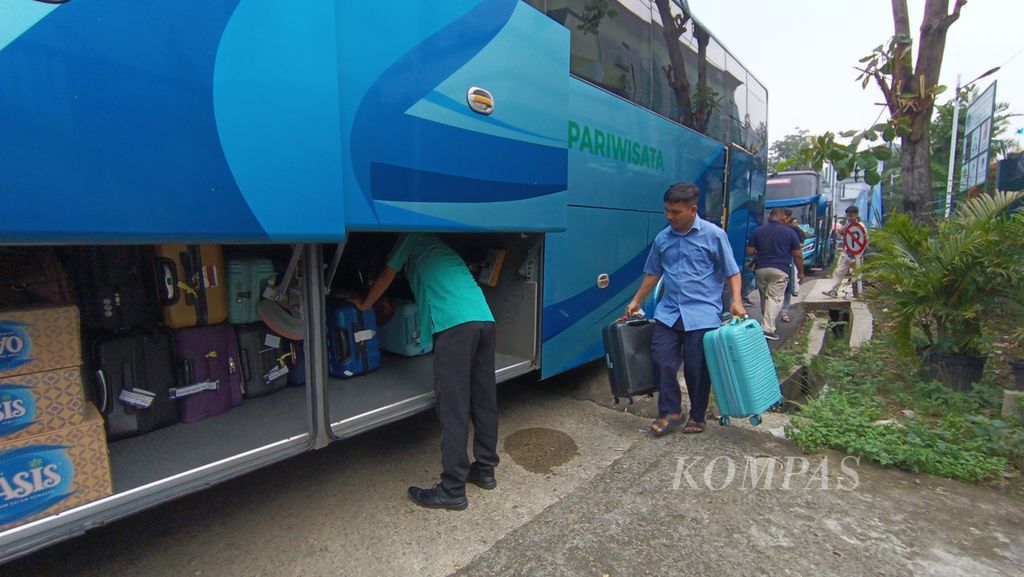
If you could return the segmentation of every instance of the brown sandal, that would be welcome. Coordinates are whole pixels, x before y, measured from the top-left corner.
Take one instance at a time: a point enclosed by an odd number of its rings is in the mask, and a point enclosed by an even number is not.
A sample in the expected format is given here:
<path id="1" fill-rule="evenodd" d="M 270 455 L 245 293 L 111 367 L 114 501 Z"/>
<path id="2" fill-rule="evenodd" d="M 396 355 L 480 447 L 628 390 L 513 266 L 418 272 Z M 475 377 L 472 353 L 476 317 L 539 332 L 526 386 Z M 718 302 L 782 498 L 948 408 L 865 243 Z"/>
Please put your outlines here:
<path id="1" fill-rule="evenodd" d="M 699 434 L 704 432 L 705 428 L 705 422 L 696 421 L 691 418 L 687 419 L 686 423 L 682 428 L 682 432 L 686 434 Z"/>

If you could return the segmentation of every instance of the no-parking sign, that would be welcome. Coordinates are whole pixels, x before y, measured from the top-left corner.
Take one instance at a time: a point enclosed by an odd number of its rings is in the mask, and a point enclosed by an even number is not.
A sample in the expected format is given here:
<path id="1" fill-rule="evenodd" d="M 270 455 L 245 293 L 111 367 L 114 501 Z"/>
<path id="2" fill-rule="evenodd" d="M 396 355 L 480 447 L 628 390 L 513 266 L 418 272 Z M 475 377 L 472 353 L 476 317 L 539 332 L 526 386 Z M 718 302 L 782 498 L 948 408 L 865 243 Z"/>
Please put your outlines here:
<path id="1" fill-rule="evenodd" d="M 867 232 L 864 226 L 859 222 L 851 224 L 845 228 L 843 238 L 845 251 L 854 256 L 860 255 L 866 249 L 867 243 Z"/>

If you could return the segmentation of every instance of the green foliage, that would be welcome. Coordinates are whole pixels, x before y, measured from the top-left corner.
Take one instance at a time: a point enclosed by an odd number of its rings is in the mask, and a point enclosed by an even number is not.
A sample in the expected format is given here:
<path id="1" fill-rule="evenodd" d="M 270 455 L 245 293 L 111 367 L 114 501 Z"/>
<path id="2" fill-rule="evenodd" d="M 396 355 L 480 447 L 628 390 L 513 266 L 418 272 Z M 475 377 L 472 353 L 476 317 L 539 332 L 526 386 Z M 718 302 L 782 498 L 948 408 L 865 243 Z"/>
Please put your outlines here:
<path id="1" fill-rule="evenodd" d="M 1024 291 L 1024 215 L 1007 213 L 1007 208 L 1024 198 L 1023 192 L 978 197 L 964 205 L 953 218 L 933 226 L 914 222 L 906 215 L 893 215 L 884 228 L 873 235 L 871 245 L 875 252 L 867 258 L 863 270 L 865 278 L 875 281 L 866 296 L 874 302 L 885 320 L 892 323 L 894 340 L 904 353 L 910 353 L 918 343 L 926 350 L 946 354 L 978 355 L 982 350 L 992 319 L 1016 315 L 1015 319 L 1024 322 L 1024 309 L 1019 301 Z"/>
<path id="2" fill-rule="evenodd" d="M 889 172 L 879 172 L 878 161 L 888 161 L 894 158 L 892 147 L 896 138 L 910 135 L 911 122 L 908 117 L 877 124 L 867 129 L 859 131 L 852 130 L 843 132 L 838 135 L 839 139 L 849 139 L 848 144 L 837 141 L 837 135 L 831 132 L 818 136 L 805 138 L 807 144 L 794 155 L 780 162 L 777 169 L 786 170 L 794 166 L 804 166 L 820 172 L 826 163 L 831 163 L 835 169 L 840 180 L 853 175 L 863 175 L 864 181 L 873 186 L 889 175 Z"/>
<path id="3" fill-rule="evenodd" d="M 891 355 L 891 342 L 883 336 L 854 355 L 849 351 L 815 359 L 811 370 L 828 382 L 828 392 L 804 405 L 786 429 L 787 435 L 805 450 L 813 452 L 828 448 L 843 451 L 869 459 L 883 465 L 970 481 L 999 480 L 1011 466 L 1019 470 L 1024 463 L 1024 431 L 1019 422 L 1008 422 L 991 416 L 998 409 L 997 392 L 993 387 L 980 385 L 967 392 L 953 391 L 935 382 L 925 382 L 912 378 L 905 361 Z M 900 408 L 914 409 L 916 418 L 894 418 Z"/>
<path id="4" fill-rule="evenodd" d="M 810 164 L 805 165 L 797 161 L 792 161 L 799 155 L 802 148 L 807 144 L 809 132 L 807 130 L 797 127 L 795 134 L 787 134 L 783 138 L 772 143 L 769 149 L 768 161 L 769 171 L 774 172 L 783 169 L 777 168 L 781 163 L 789 161 L 787 166 L 789 170 L 810 170 Z"/>

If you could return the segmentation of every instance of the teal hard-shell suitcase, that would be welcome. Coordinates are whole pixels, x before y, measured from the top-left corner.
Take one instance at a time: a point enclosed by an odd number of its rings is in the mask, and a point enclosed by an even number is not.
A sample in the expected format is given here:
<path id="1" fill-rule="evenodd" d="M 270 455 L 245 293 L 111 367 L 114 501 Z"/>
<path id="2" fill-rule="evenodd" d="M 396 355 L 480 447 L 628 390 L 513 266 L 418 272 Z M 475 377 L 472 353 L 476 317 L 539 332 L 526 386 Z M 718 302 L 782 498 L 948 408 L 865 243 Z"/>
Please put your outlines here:
<path id="1" fill-rule="evenodd" d="M 276 285 L 278 275 L 273 262 L 269 259 L 251 258 L 227 259 L 226 267 L 228 276 L 228 293 L 229 309 L 228 322 L 237 325 L 258 322 L 260 318 L 257 313 L 257 306 L 263 297 L 263 293 L 268 286 L 272 287 Z"/>
<path id="2" fill-rule="evenodd" d="M 420 313 L 416 302 L 394 299 L 395 314 L 389 321 L 379 327 L 380 337 L 380 345 L 385 351 L 408 357 L 414 357 L 432 352 L 432 345 L 424 347 L 421 340 Z"/>
<path id="3" fill-rule="evenodd" d="M 760 323 L 752 319 L 733 318 L 730 322 L 705 334 L 703 340 L 706 361 L 720 414 L 720 424 L 728 426 L 730 417 L 750 419 L 751 424 L 756 425 L 761 422 L 761 413 L 782 402 L 782 395 L 771 354 Z"/>

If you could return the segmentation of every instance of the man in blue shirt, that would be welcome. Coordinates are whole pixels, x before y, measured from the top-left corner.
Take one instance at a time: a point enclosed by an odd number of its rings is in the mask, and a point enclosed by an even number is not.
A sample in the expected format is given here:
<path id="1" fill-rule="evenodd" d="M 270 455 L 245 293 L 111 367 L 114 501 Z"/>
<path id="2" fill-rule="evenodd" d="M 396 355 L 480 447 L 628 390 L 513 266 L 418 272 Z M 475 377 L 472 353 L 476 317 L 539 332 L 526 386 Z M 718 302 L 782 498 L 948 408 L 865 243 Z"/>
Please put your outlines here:
<path id="1" fill-rule="evenodd" d="M 804 274 L 802 255 L 802 244 L 796 232 L 785 223 L 785 208 L 775 207 L 770 210 L 767 222 L 752 233 L 746 250 L 747 254 L 756 255 L 755 274 L 758 289 L 762 297 L 763 308 L 762 325 L 766 338 L 770 340 L 779 340 L 776 330 L 776 318 L 781 310 L 784 297 L 789 285 L 790 268 L 795 263 L 797 268 L 798 282 L 803 282 Z"/>
<path id="2" fill-rule="evenodd" d="M 464 485 L 469 482 L 485 489 L 496 488 L 494 469 L 498 465 L 497 442 L 498 423 L 495 372 L 495 322 L 482 291 L 459 255 L 434 234 L 410 233 L 401 236 L 389 256 L 385 268 L 370 288 L 365 299 L 353 301 L 360 310 L 369 310 L 396 278 L 397 272 L 404 269 L 421 314 L 420 324 L 423 348 L 429 347 L 432 339 L 434 354 L 434 387 L 437 411 L 442 430 L 442 481 L 432 489 L 409 487 L 408 494 L 413 501 L 426 508 L 465 509 L 468 505 Z M 470 463 L 467 452 L 470 421 L 474 428 L 473 451 L 476 462 Z"/>
<path id="3" fill-rule="evenodd" d="M 669 187 L 663 196 L 665 213 L 669 225 L 655 238 L 644 269 L 645 275 L 640 287 L 625 310 L 627 317 L 639 311 L 640 303 L 662 279 L 664 290 L 655 312 L 655 327 L 652 339 L 652 355 L 659 372 L 659 419 L 652 424 L 651 431 L 658 437 L 682 427 L 684 433 L 703 433 L 711 385 L 703 348 L 703 337 L 705 333 L 720 326 L 723 286 L 727 281 L 731 289 L 732 299 L 730 310 L 733 315 L 741 317 L 746 315 L 741 296 L 741 276 L 726 234 L 722 229 L 700 218 L 697 213 L 697 202 L 701 192 L 695 184 L 678 182 Z M 682 363 L 690 403 L 689 418 L 684 419 L 681 408 L 681 395 L 677 374 Z"/>

